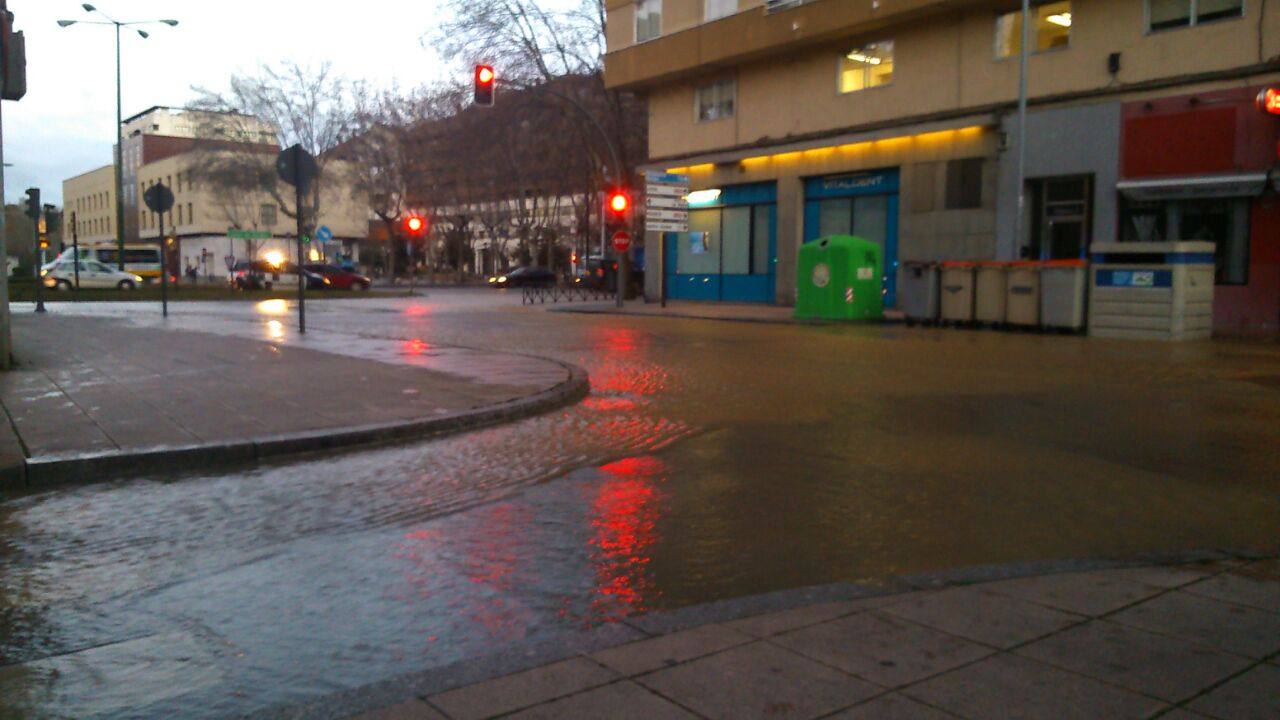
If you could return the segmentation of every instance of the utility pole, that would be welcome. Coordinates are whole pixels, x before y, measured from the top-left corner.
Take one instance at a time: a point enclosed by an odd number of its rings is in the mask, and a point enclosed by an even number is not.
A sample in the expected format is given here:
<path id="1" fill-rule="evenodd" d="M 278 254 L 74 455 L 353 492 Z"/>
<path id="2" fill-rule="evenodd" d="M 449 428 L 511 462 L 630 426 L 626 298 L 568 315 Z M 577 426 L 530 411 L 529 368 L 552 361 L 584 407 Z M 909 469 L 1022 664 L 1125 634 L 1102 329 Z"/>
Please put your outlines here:
<path id="1" fill-rule="evenodd" d="M 295 186 L 296 230 L 296 239 L 298 287 L 299 333 L 304 335 L 306 331 L 305 312 L 305 276 L 303 250 L 303 237 L 305 229 L 305 224 L 303 198 L 303 184 L 300 180 Z"/>
<path id="2" fill-rule="evenodd" d="M 73 250 L 73 265 L 75 288 L 78 292 L 80 288 L 80 282 L 79 269 L 80 257 L 78 245 L 78 230 L 77 215 L 75 211 L 71 211 L 71 227 Z"/>
<path id="3" fill-rule="evenodd" d="M 1026 201 L 1026 178 L 1027 116 L 1028 92 L 1028 64 L 1030 32 L 1030 0 L 1023 0 L 1021 15 L 1020 70 L 1018 110 L 1017 189 L 1017 208 L 1015 220 L 1014 242 L 1020 256 L 1023 241 Z"/>

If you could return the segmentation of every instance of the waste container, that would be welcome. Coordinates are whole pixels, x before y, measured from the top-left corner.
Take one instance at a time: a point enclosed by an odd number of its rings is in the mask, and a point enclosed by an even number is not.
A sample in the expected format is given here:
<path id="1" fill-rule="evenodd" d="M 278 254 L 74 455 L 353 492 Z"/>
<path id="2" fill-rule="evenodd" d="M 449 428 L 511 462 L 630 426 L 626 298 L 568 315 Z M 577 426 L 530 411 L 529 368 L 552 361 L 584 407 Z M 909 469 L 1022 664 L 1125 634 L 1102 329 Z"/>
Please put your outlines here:
<path id="1" fill-rule="evenodd" d="M 1090 279 L 1088 326 L 1090 335 L 1117 338 L 1184 340 L 1211 337 L 1214 298 L 1215 246 L 1211 241 L 1146 242 L 1093 243 Z"/>
<path id="2" fill-rule="evenodd" d="M 1008 264 L 1008 271 L 1006 301 L 1006 315 L 1008 324 L 1021 326 L 1036 326 L 1040 325 L 1041 285 L 1041 274 L 1042 264 L 1037 261 L 1022 261 Z"/>
<path id="3" fill-rule="evenodd" d="M 941 320 L 955 322 L 972 322 L 974 318 L 974 306 L 975 262 L 950 261 L 941 263 L 941 281 L 940 312 Z"/>
<path id="4" fill-rule="evenodd" d="M 900 307 L 908 323 L 917 322 L 932 322 L 937 320 L 939 312 L 939 280 L 938 267 L 936 263 L 924 261 L 905 261 L 900 266 L 900 274 L 898 286 L 898 294 Z"/>
<path id="5" fill-rule="evenodd" d="M 1002 324 L 1006 322 L 1008 266 L 1006 262 L 978 262 L 975 272 L 975 286 L 974 319 L 980 323 Z"/>
<path id="6" fill-rule="evenodd" d="M 1085 325 L 1086 291 L 1088 272 L 1088 261 L 1081 259 L 1048 261 L 1043 264 L 1041 272 L 1041 322 L 1044 327 L 1073 330 L 1081 330 Z"/>
<path id="7" fill-rule="evenodd" d="M 802 244 L 798 256 L 797 298 L 795 317 L 839 320 L 880 320 L 883 314 L 883 298 L 882 261 L 879 245 L 853 236 L 835 235 Z"/>

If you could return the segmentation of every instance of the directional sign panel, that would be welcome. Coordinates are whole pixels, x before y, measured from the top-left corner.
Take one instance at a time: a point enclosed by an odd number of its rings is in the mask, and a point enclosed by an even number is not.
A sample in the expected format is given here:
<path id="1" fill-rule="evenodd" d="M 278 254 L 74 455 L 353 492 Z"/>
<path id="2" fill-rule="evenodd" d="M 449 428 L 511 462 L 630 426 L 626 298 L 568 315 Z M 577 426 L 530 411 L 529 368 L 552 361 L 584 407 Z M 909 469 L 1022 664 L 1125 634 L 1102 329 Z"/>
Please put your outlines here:
<path id="1" fill-rule="evenodd" d="M 647 209 L 678 209 L 683 210 L 687 209 L 688 205 L 687 201 L 681 197 L 651 196 L 647 198 L 646 205 Z"/>
<path id="2" fill-rule="evenodd" d="M 653 232 L 688 232 L 688 227 L 687 223 L 683 223 L 671 221 L 646 221 L 646 230 Z"/>
<path id="3" fill-rule="evenodd" d="M 688 213 L 687 209 L 669 209 L 656 208 L 647 210 L 646 215 L 646 220 L 687 222 L 688 217 Z"/>

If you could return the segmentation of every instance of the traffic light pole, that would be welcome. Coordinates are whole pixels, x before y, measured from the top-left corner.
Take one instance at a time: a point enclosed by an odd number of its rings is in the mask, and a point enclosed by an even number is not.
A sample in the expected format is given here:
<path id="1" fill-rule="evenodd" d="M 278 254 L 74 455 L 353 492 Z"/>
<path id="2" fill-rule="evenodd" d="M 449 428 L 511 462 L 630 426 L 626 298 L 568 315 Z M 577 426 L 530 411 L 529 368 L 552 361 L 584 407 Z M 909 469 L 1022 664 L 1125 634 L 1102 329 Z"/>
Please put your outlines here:
<path id="1" fill-rule="evenodd" d="M 161 288 L 162 310 L 162 317 L 167 318 L 167 296 L 168 276 L 167 261 L 168 257 L 167 246 L 167 241 L 164 222 L 164 212 L 157 213 L 158 219 L 159 237 L 158 241 L 160 249 L 161 263 Z"/>
<path id="2" fill-rule="evenodd" d="M 77 215 L 74 210 L 71 214 L 71 227 L 73 250 L 73 262 L 74 286 L 77 291 L 80 289 L 80 282 L 79 267 L 80 257 L 78 245 L 78 228 Z"/>
<path id="3" fill-rule="evenodd" d="M 36 290 L 35 296 L 36 300 L 35 312 L 40 313 L 46 312 L 43 300 L 43 293 L 44 279 L 41 272 L 45 259 L 44 250 L 40 242 L 39 215 L 32 219 L 33 225 L 33 235 L 38 255 L 37 263 L 35 268 Z"/>

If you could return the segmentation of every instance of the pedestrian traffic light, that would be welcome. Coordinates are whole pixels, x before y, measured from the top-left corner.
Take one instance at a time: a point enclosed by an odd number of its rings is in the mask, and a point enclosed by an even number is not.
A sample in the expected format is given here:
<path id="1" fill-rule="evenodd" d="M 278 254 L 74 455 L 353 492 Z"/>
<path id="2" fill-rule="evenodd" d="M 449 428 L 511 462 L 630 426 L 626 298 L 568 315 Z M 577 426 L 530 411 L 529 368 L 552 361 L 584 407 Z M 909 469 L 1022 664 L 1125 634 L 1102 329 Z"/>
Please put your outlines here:
<path id="1" fill-rule="evenodd" d="M 496 75 L 492 65 L 476 65 L 474 76 L 474 101 L 475 105 L 490 106 L 494 105 L 495 97 Z"/>
<path id="2" fill-rule="evenodd" d="M 44 204 L 43 210 L 45 221 L 46 231 L 50 233 L 55 233 L 61 230 L 62 213 L 58 211 L 54 205 L 50 204 Z"/>
<path id="3" fill-rule="evenodd" d="M 42 234 L 39 237 L 38 245 L 40 250 L 46 250 L 49 248 L 50 244 L 49 240 L 47 236 Z"/>
<path id="4" fill-rule="evenodd" d="M 428 224 L 426 218 L 420 215 L 412 214 L 405 217 L 403 221 L 403 226 L 405 233 L 408 237 L 421 237 L 425 235 L 428 228 Z"/>
<path id="5" fill-rule="evenodd" d="M 27 91 L 25 40 L 23 32 L 13 30 L 14 14 L 4 9 L 4 3 L 0 2 L 0 99 L 16 101 L 22 99 Z"/>
<path id="6" fill-rule="evenodd" d="M 42 207 L 40 200 L 41 192 L 38 188 L 30 188 L 26 190 L 27 201 L 27 206 L 25 214 L 33 220 L 38 220 L 41 215 Z"/>

